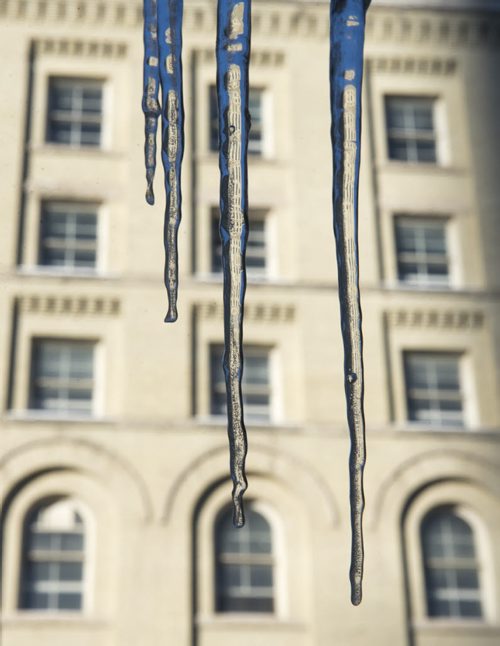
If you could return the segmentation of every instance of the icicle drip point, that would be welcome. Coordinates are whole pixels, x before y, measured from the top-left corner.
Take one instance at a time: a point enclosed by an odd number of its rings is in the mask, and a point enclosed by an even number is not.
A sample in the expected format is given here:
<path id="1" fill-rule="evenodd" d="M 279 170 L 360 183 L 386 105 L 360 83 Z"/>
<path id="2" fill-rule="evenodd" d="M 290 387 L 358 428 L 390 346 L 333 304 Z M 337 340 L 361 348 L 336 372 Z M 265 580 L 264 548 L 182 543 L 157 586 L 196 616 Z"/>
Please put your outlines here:
<path id="1" fill-rule="evenodd" d="M 362 319 L 359 288 L 358 217 L 358 201 L 361 131 L 361 97 L 365 16 L 370 0 L 331 0 L 330 25 L 331 44 L 330 49 L 330 82 L 332 125 L 331 131 L 333 152 L 333 218 L 337 255 L 341 324 L 344 348 L 344 366 L 347 413 L 351 442 L 349 463 L 352 545 L 350 575 L 352 604 L 357 605 L 361 602 L 364 554 L 362 520 L 364 506 L 363 473 L 366 455 L 363 399 L 364 393 Z"/>

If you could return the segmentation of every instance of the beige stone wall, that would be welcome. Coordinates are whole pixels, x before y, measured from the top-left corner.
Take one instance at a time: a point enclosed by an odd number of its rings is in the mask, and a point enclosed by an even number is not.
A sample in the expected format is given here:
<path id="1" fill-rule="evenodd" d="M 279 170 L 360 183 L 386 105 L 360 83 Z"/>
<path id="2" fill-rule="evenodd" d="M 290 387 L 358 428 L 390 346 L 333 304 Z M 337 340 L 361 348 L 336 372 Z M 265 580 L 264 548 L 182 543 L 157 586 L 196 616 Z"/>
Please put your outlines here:
<path id="1" fill-rule="evenodd" d="M 210 416 L 209 345 L 222 341 L 221 281 L 210 273 L 210 211 L 218 202 L 217 155 L 209 150 L 208 93 L 214 78 L 215 3 L 187 0 L 185 33 L 186 151 L 183 174 L 184 210 L 180 235 L 181 277 L 178 324 L 165 326 L 166 298 L 162 283 L 163 264 L 161 172 L 156 181 L 157 206 L 150 208 L 144 202 L 141 5 L 133 0 L 7 0 L 0 3 L 0 199 L 0 396 L 0 498 L 2 502 L 2 646 L 150 646 L 281 645 L 300 646 L 493 646 L 500 642 L 500 401 L 499 124 L 500 84 L 493 82 L 500 63 L 499 14 L 374 5 L 367 28 L 360 236 L 365 348 L 368 461 L 366 471 L 366 579 L 363 604 L 357 609 L 349 605 L 348 568 L 350 545 L 347 466 L 348 452 L 334 246 L 330 213 L 331 171 L 329 139 L 327 5 L 313 2 L 254 2 L 252 84 L 265 90 L 266 135 L 263 158 L 250 158 L 250 206 L 268 209 L 271 265 L 268 279 L 248 281 L 245 343 L 272 347 L 273 399 L 271 424 L 249 425 L 249 498 L 258 501 L 270 519 L 277 545 L 276 612 L 269 616 L 220 614 L 214 608 L 213 522 L 230 497 L 225 420 Z M 38 501 L 54 495 L 76 495 L 93 516 L 84 612 L 49 614 L 18 610 L 22 528 L 26 513 Z M 478 529 L 484 616 L 483 621 L 432 621 L 426 615 L 419 528 L 425 512 L 440 504 L 464 506 Z M 42 336 L 95 340 L 97 348 L 94 416 L 86 420 L 49 418 L 28 410 L 31 340 Z M 36 268 L 40 203 L 57 198 L 99 202 L 99 274 L 92 278 L 66 276 Z M 457 351 L 462 357 L 465 428 L 445 430 L 408 424 L 402 351 Z M 48 79 L 52 75 L 105 79 L 105 107 L 102 150 L 69 149 L 44 143 Z M 393 231 L 395 212 L 449 216 L 452 288 L 439 290 L 409 289 L 398 283 Z M 436 96 L 439 165 L 397 163 L 388 159 L 383 101 L 386 94 Z"/>

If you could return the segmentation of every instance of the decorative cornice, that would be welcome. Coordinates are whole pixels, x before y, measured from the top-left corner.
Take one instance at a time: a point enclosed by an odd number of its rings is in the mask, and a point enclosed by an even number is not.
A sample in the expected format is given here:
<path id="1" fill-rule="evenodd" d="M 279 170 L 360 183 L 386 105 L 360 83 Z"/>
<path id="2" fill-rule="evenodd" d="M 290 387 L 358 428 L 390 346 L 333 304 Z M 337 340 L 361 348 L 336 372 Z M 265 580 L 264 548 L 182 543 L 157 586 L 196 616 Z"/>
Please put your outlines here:
<path id="1" fill-rule="evenodd" d="M 115 316 L 120 313 L 120 302 L 117 298 L 104 297 L 80 296 L 39 295 L 19 296 L 17 300 L 21 312 L 36 314 L 63 315 L 94 315 Z"/>
<path id="2" fill-rule="evenodd" d="M 277 67 L 282 66 L 285 60 L 285 53 L 282 51 L 276 51 L 264 49 L 257 49 L 253 48 L 251 56 L 251 60 L 252 66 L 273 67 Z M 215 56 L 215 50 L 207 48 L 195 50 L 201 63 L 215 65 L 216 61 Z"/>
<path id="3" fill-rule="evenodd" d="M 439 58 L 435 57 L 431 58 L 403 57 L 367 57 L 374 71 L 381 73 L 401 73 L 408 74 L 413 73 L 420 74 L 443 75 L 452 75 L 456 70 L 457 64 L 455 60 L 450 58 Z"/>
<path id="4" fill-rule="evenodd" d="M 125 43 L 104 41 L 68 39 L 39 39 L 34 42 L 37 54 L 44 55 L 69 56 L 69 55 L 78 56 L 114 58 L 122 58 L 126 56 L 127 52 L 127 46 Z"/>
<path id="5" fill-rule="evenodd" d="M 455 329 L 473 329 L 482 327 L 484 323 L 484 315 L 481 311 L 451 310 L 432 310 L 414 309 L 412 310 L 398 310 L 387 312 L 386 315 L 389 323 L 395 327 L 430 328 Z"/>
<path id="6" fill-rule="evenodd" d="M 295 317 L 295 309 L 294 305 L 251 303 L 245 304 L 245 321 L 273 323 L 288 323 L 293 321 Z M 196 304 L 196 311 L 200 318 L 205 319 L 216 319 L 221 320 L 223 317 L 223 305 L 218 302 L 208 302 Z"/>
<path id="7" fill-rule="evenodd" d="M 385 7 L 374 4 L 368 13 L 367 30 L 367 49 L 372 42 L 411 44 L 418 43 L 452 47 L 457 46 L 500 46 L 500 16 L 498 12 L 467 12 L 459 8 L 445 11 L 440 8 L 427 7 L 419 9 L 409 9 L 407 5 Z M 110 27 L 139 28 L 142 24 L 142 3 L 138 0 L 0 0 L 0 18 L 35 22 L 39 25 L 49 23 Z M 253 9 L 252 30 L 255 36 L 292 37 L 302 37 L 327 40 L 329 31 L 327 2 L 296 2 L 256 2 Z M 185 5 L 185 31 L 198 33 L 203 32 L 214 34 L 215 25 L 215 8 L 213 2 L 192 2 Z"/>

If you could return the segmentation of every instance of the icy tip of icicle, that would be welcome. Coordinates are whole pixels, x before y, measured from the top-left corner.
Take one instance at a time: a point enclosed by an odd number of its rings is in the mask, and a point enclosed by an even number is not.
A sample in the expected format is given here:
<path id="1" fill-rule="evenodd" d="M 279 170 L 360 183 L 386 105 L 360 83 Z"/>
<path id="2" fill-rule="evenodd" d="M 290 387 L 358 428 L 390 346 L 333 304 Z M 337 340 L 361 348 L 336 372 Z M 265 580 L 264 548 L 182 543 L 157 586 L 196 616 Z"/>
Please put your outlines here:
<path id="1" fill-rule="evenodd" d="M 362 577 L 358 574 L 356 575 L 351 575 L 351 601 L 354 606 L 360 605 L 362 598 Z"/>
<path id="2" fill-rule="evenodd" d="M 233 523 L 234 527 L 238 528 L 242 528 L 245 524 L 245 520 L 242 495 L 243 497 L 243 491 L 241 493 L 233 497 Z"/>
<path id="3" fill-rule="evenodd" d="M 166 316 L 164 320 L 165 323 L 172 323 L 176 321 L 178 317 L 177 309 L 173 308 L 169 308 L 169 309 Z"/>
<path id="4" fill-rule="evenodd" d="M 150 205 L 154 205 L 155 201 L 155 198 L 152 186 L 148 185 L 145 195 L 146 202 Z"/>

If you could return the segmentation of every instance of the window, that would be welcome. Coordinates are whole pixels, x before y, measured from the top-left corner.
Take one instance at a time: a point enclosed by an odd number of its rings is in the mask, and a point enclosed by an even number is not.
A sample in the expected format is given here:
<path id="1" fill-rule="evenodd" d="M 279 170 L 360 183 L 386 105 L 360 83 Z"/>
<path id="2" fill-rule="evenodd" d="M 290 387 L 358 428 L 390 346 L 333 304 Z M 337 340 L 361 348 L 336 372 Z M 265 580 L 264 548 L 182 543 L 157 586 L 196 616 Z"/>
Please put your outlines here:
<path id="1" fill-rule="evenodd" d="M 216 608 L 218 612 L 255 612 L 272 613 L 274 609 L 274 595 L 273 590 L 274 564 L 271 529 L 268 521 L 249 503 L 246 510 L 246 522 L 244 528 L 234 528 L 232 521 L 232 511 L 228 510 L 221 516 L 216 525 L 215 535 L 216 555 Z"/>
<path id="2" fill-rule="evenodd" d="M 246 253 L 246 266 L 248 275 L 254 277 L 262 277 L 266 275 L 268 262 L 267 253 L 267 231 L 266 210 L 262 209 L 251 209 L 249 212 L 249 234 Z M 219 232 L 219 223 L 220 217 L 218 207 L 212 210 L 212 229 L 211 252 L 212 260 L 211 265 L 213 274 L 222 272 L 222 245 Z"/>
<path id="3" fill-rule="evenodd" d="M 65 498 L 42 504 L 26 518 L 24 536 L 22 574 L 20 593 L 20 606 L 23 609 L 53 611 L 80 611 L 83 607 L 85 552 L 85 524 L 78 504 L 71 499 Z"/>
<path id="4" fill-rule="evenodd" d="M 404 360 L 408 416 L 408 420 L 430 425 L 445 426 L 463 426 L 463 406 L 460 379 L 459 363 L 460 359 L 459 355 L 450 353 L 437 353 L 407 352 L 404 356 Z"/>
<path id="5" fill-rule="evenodd" d="M 99 81 L 74 78 L 54 78 L 49 78 L 49 90 L 46 141 L 50 143 L 62 144 L 77 147 L 88 146 L 97 147 L 101 145 L 103 90 L 103 83 Z"/>
<path id="6" fill-rule="evenodd" d="M 449 261 L 447 252 L 446 223 L 445 218 L 429 218 L 417 216 L 396 216 L 395 221 L 395 231 L 398 277 L 400 281 L 415 285 L 426 285 L 445 286 L 449 284 Z"/>
<path id="7" fill-rule="evenodd" d="M 444 507 L 435 510 L 424 519 L 421 529 L 421 534 L 425 579 L 428 617 L 482 618 L 482 610 L 479 577 L 479 566 L 477 561 L 475 543 L 472 528 L 453 507 Z"/>
<path id="8" fill-rule="evenodd" d="M 249 109 L 251 120 L 251 126 L 249 134 L 248 153 L 252 155 L 263 155 L 264 133 L 264 126 L 263 103 L 264 91 L 260 89 L 250 88 L 249 95 Z M 210 151 L 219 151 L 219 132 L 218 111 L 217 94 L 215 86 L 210 86 Z"/>
<path id="9" fill-rule="evenodd" d="M 247 419 L 255 421 L 269 421 L 271 417 L 271 403 L 272 395 L 270 379 L 270 349 L 256 346 L 244 347 L 244 366 L 242 384 L 244 409 Z M 211 356 L 211 415 L 226 415 L 226 391 L 224 375 L 222 366 L 223 346 L 215 345 L 210 348 Z"/>
<path id="10" fill-rule="evenodd" d="M 94 343 L 82 341 L 73 341 L 49 339 L 37 339 L 33 341 L 30 408 L 59 414 L 91 415 L 92 411 L 94 382 Z"/>
<path id="11" fill-rule="evenodd" d="M 45 202 L 42 206 L 40 233 L 39 256 L 39 265 L 75 270 L 82 269 L 95 269 L 97 262 L 97 205 L 56 202 Z"/>
<path id="12" fill-rule="evenodd" d="M 385 100 L 386 121 L 388 141 L 388 151 L 389 159 L 407 162 L 426 163 L 436 163 L 437 159 L 436 152 L 436 137 L 434 119 L 434 110 L 435 100 L 431 98 L 387 96 Z"/>

